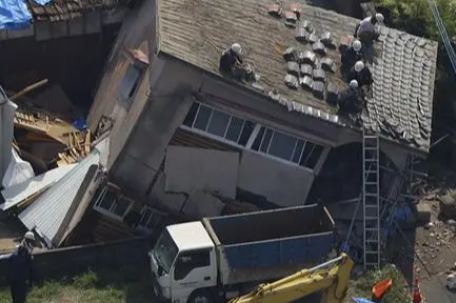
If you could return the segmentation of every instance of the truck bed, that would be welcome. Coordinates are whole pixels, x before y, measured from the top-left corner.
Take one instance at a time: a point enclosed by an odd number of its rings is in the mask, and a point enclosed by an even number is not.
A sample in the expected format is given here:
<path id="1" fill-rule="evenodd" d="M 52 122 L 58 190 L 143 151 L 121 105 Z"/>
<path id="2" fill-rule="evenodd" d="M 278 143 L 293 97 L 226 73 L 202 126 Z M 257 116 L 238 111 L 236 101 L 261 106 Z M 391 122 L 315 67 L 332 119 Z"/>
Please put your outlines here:
<path id="1" fill-rule="evenodd" d="M 334 222 L 325 208 L 315 205 L 304 206 L 278 209 L 267 211 L 228 216 L 203 219 L 203 223 L 217 247 L 219 258 L 220 277 L 223 284 L 232 284 L 264 280 L 275 279 L 290 274 L 311 264 L 316 264 L 327 257 L 335 245 Z"/>

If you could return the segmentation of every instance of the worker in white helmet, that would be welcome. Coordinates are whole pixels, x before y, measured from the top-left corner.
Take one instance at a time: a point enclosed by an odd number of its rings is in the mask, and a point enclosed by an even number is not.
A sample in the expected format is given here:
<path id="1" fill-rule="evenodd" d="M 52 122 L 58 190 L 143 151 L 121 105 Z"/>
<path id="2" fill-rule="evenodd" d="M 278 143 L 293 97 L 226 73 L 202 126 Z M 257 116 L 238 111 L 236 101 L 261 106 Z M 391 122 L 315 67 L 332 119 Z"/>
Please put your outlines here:
<path id="1" fill-rule="evenodd" d="M 372 74 L 368 67 L 366 67 L 363 61 L 359 61 L 355 63 L 355 64 L 352 68 L 348 74 L 347 80 L 350 82 L 351 80 L 355 80 L 357 81 L 360 88 L 365 86 L 369 86 L 373 84 L 373 79 Z"/>
<path id="2" fill-rule="evenodd" d="M 339 110 L 339 114 L 357 114 L 361 112 L 363 108 L 363 100 L 362 96 L 357 80 L 351 80 L 347 89 L 339 94 L 338 99 Z"/>
<path id="3" fill-rule="evenodd" d="M 378 25 L 383 24 L 384 20 L 384 15 L 378 13 L 373 16 L 365 18 L 357 24 L 355 31 L 355 37 L 359 39 L 362 43 L 369 44 L 378 39 L 379 36 Z"/>
<path id="4" fill-rule="evenodd" d="M 362 43 L 358 40 L 354 40 L 352 44 L 343 52 L 341 56 L 341 60 L 343 67 L 347 70 L 348 70 L 358 61 L 362 60 L 363 56 L 361 51 L 362 47 Z"/>
<path id="5" fill-rule="evenodd" d="M 31 285 L 34 279 L 33 262 L 33 258 L 32 254 L 36 241 L 34 233 L 28 230 L 24 236 L 23 240 L 9 258 L 9 277 L 11 288 L 11 294 L 13 303 L 26 303 L 27 287 L 27 282 Z"/>
<path id="6" fill-rule="evenodd" d="M 240 66 L 243 64 L 243 60 L 241 55 L 242 49 L 239 43 L 233 43 L 228 49 L 224 50 L 221 56 L 219 64 L 219 68 L 222 73 L 232 75 L 234 69 L 236 65 Z"/>

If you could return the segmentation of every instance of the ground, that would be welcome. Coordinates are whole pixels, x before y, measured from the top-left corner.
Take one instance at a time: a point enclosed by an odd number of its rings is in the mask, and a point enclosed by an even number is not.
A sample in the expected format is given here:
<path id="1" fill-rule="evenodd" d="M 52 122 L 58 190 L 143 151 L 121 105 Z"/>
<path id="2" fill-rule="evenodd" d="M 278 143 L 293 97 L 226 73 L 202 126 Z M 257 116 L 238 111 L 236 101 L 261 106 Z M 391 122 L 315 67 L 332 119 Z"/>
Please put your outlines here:
<path id="1" fill-rule="evenodd" d="M 84 303 L 88 302 L 93 303 L 154 303 L 150 285 L 146 276 L 138 277 L 135 273 L 122 270 L 114 272 L 103 272 L 99 273 L 93 272 L 89 272 L 78 276 L 72 279 L 63 279 L 58 282 L 54 281 L 48 281 L 33 287 L 30 292 L 27 299 L 27 303 Z M 0 303 L 11 303 L 10 293 L 8 288 L 0 288 Z"/>
<path id="2" fill-rule="evenodd" d="M 446 289 L 446 276 L 456 270 L 456 239 L 455 235 L 456 229 L 456 218 L 452 219 L 447 217 L 443 217 L 439 204 L 438 197 L 444 194 L 448 191 L 456 188 L 456 174 L 439 169 L 439 179 L 431 178 L 425 182 L 423 182 L 419 185 L 421 193 L 420 198 L 416 203 L 427 205 L 431 211 L 431 219 L 430 223 L 418 222 L 410 228 L 403 228 L 402 232 L 398 232 L 391 246 L 399 248 L 395 251 L 394 262 L 406 277 L 408 281 L 412 281 L 412 277 L 419 277 L 421 289 L 424 297 L 428 302 L 432 302 L 432 298 L 439 297 L 439 302 L 446 303 L 456 303 L 456 295 Z"/>

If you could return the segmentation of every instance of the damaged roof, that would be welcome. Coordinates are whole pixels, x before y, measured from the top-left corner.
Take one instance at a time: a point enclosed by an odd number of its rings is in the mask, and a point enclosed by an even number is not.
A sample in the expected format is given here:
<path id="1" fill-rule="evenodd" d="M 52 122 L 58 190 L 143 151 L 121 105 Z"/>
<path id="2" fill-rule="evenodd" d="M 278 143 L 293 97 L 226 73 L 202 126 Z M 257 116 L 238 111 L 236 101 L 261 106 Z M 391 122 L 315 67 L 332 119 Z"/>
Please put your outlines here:
<path id="1" fill-rule="evenodd" d="M 311 50 L 312 44 L 298 42 L 295 37 L 296 29 L 287 27 L 283 19 L 273 18 L 268 12 L 268 5 L 275 4 L 275 1 L 265 2 L 254 0 L 157 0 L 157 32 L 159 53 L 173 57 L 211 73 L 219 75 L 218 66 L 221 52 L 235 42 L 240 43 L 245 61 L 252 64 L 261 78 L 259 83 L 264 89 L 260 92 L 292 110 L 323 119 L 342 126 L 358 128 L 351 123 L 341 119 L 336 114 L 337 108 L 312 92 L 303 88 L 291 89 L 286 86 L 284 80 L 287 73 L 287 66 L 283 54 L 290 46 L 302 50 Z M 403 33 L 393 29 L 382 27 L 380 40 L 377 44 L 377 63 L 371 68 L 374 76 L 373 97 L 367 101 L 367 111 L 363 116 L 363 122 L 378 122 L 384 138 L 400 143 L 423 152 L 428 152 L 430 144 L 430 133 L 437 50 L 437 43 Z M 358 20 L 316 7 L 305 5 L 303 1 L 299 1 L 301 10 L 301 21 L 309 21 L 320 38 L 329 31 L 337 47 L 341 38 L 353 35 Z M 346 86 L 340 75 L 340 52 L 336 49 L 326 48 L 327 54 L 323 57 L 332 59 L 338 68 L 335 73 L 326 72 L 324 93 L 326 97 L 329 83 L 334 84 L 340 90 Z M 298 1 L 283 0 L 282 9 L 287 10 Z"/>
<path id="2" fill-rule="evenodd" d="M 26 0 L 27 5 L 35 20 L 42 21 L 62 21 L 82 17 L 84 13 L 88 13 L 94 11 L 115 9 L 129 0 L 77 0 L 79 1 L 71 0 L 54 0 L 45 5 L 41 5 L 32 0 Z"/>
<path id="3" fill-rule="evenodd" d="M 74 203 L 80 203 L 76 199 L 81 186 L 92 165 L 99 166 L 100 153 L 96 148 L 87 157 L 80 162 L 66 175 L 49 189 L 28 207 L 24 211 L 20 213 L 18 217 L 29 230 L 35 229 L 38 234 L 45 240 L 49 246 L 57 246 L 61 239 L 58 239 L 59 231 L 72 207 Z"/>

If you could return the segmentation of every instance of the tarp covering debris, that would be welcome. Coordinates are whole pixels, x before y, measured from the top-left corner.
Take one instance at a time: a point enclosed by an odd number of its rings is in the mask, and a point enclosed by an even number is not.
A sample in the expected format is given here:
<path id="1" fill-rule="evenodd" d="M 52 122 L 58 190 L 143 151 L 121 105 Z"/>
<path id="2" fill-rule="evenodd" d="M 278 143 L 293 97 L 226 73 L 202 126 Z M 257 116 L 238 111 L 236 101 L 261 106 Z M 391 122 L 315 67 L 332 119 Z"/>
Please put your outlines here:
<path id="1" fill-rule="evenodd" d="M 76 164 L 72 164 L 64 166 L 53 169 L 33 178 L 21 183 L 5 189 L 1 193 L 5 201 L 4 203 L 0 205 L 0 209 L 4 211 L 9 209 L 26 200 L 37 194 L 41 193 L 45 190 L 50 186 L 57 182 L 61 179 L 74 168 Z"/>
<path id="2" fill-rule="evenodd" d="M 8 167 L 10 163 L 12 154 L 11 152 L 14 130 L 14 117 L 17 109 L 17 105 L 10 101 L 8 99 L 5 93 L 0 86 L 0 150 L 0 180 L 3 180 L 3 176 Z"/>
<path id="3" fill-rule="evenodd" d="M 29 27 L 32 16 L 24 0 L 0 0 L 0 30 L 5 29 L 23 29 Z"/>
<path id="4" fill-rule="evenodd" d="M 7 188 L 26 181 L 34 177 L 35 176 L 34 171 L 30 163 L 22 160 L 12 147 L 12 156 L 9 164 L 4 174 L 2 183 L 5 188 Z"/>

